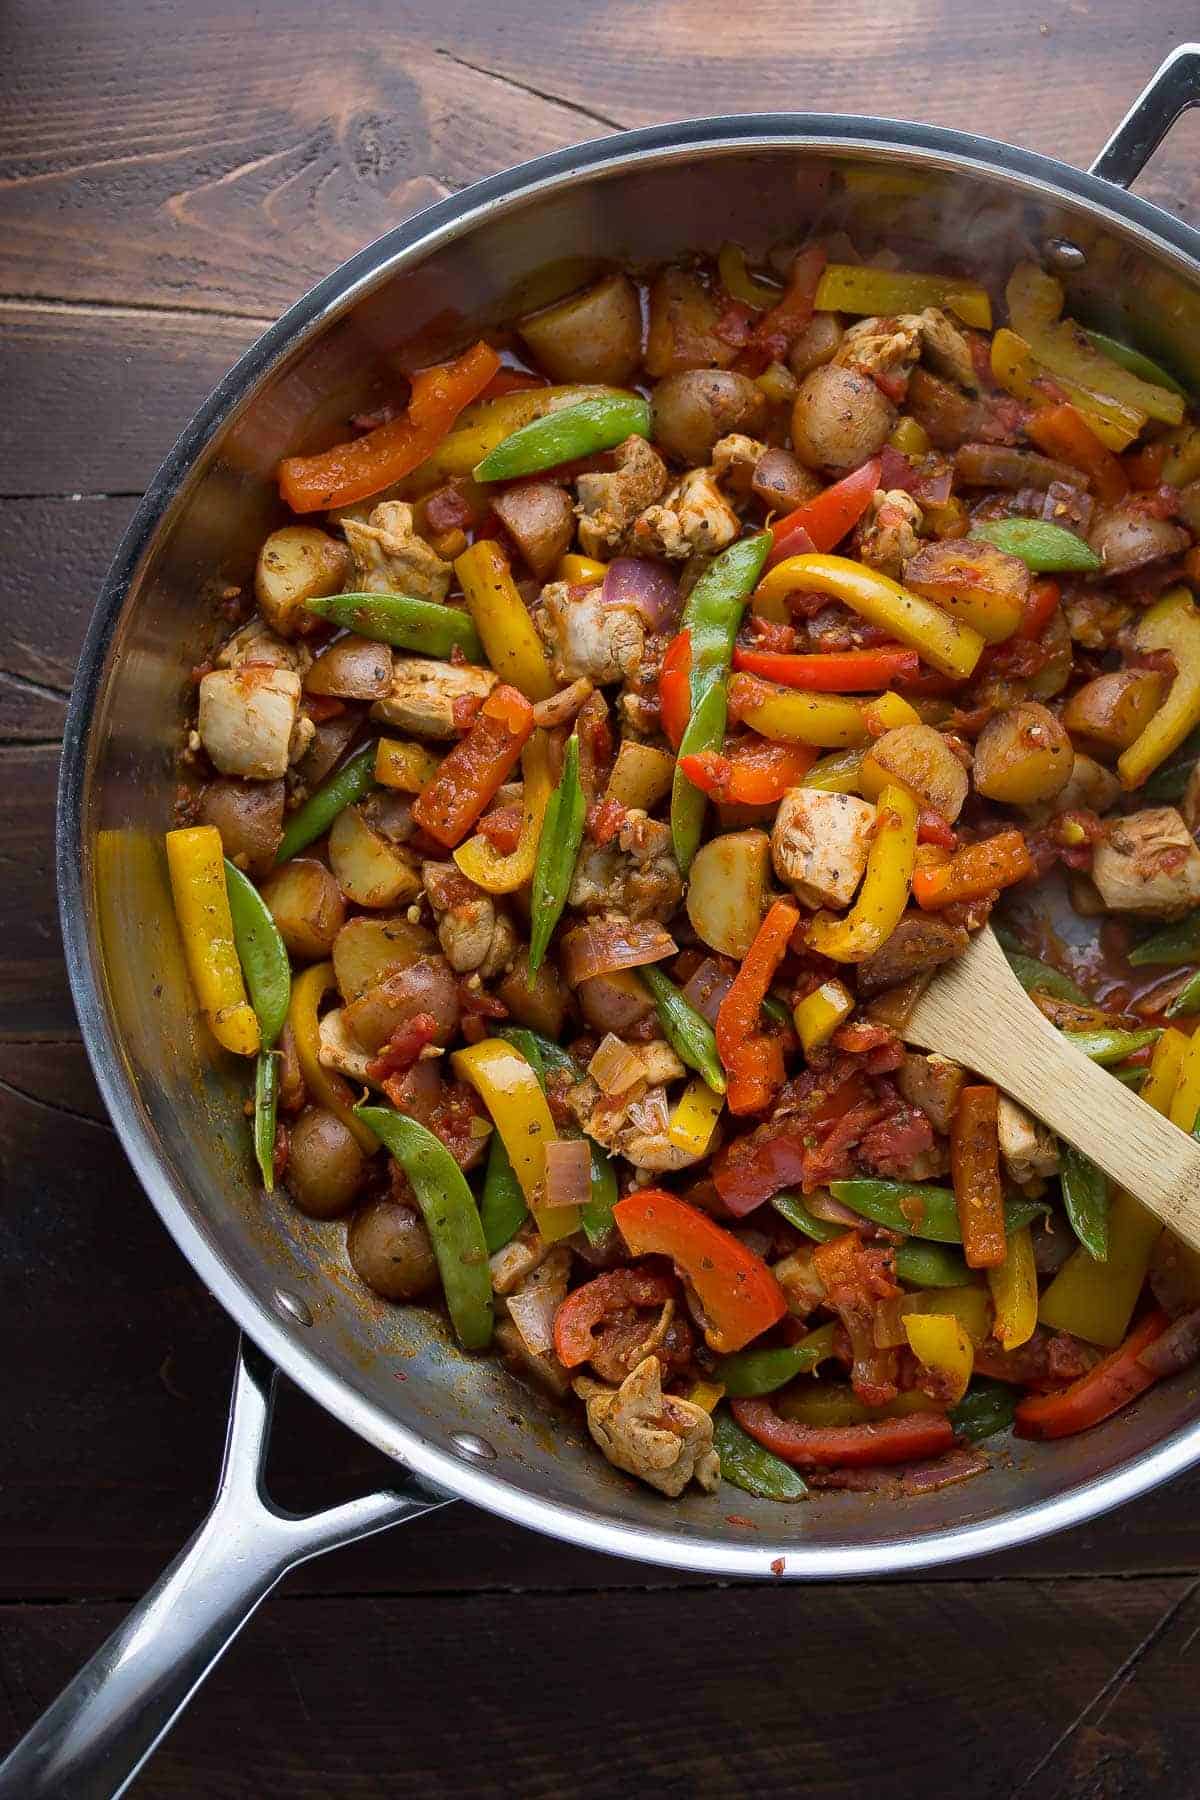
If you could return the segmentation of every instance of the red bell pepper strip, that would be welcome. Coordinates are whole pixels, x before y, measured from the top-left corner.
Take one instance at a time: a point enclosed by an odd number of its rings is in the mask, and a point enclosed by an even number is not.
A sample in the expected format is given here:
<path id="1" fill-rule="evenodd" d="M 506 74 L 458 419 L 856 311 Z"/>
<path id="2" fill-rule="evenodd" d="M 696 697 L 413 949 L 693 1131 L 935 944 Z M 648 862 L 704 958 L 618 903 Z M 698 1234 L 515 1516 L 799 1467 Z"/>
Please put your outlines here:
<path id="1" fill-rule="evenodd" d="M 714 751 L 704 751 L 682 757 L 678 765 L 694 785 L 719 804 L 767 805 L 778 802 L 789 788 L 799 784 L 817 757 L 817 752 L 809 746 L 795 746 L 753 739 L 724 754 Z"/>
<path id="2" fill-rule="evenodd" d="M 765 352 L 773 359 L 781 359 L 792 342 L 811 321 L 817 289 L 828 255 L 822 246 L 812 245 L 801 250 L 793 261 L 786 290 L 780 302 L 758 321 L 748 341 L 752 348 Z"/>
<path id="3" fill-rule="evenodd" d="M 459 845 L 514 768 L 534 725 L 532 704 L 516 688 L 503 684 L 496 687 L 477 713 L 469 731 L 443 759 L 436 774 L 418 796 L 412 807 L 412 818 L 439 843 L 449 849 Z"/>
<path id="4" fill-rule="evenodd" d="M 775 521 L 770 527 L 774 542 L 765 567 L 769 569 L 787 557 L 813 550 L 824 552 L 832 550 L 846 535 L 867 509 L 879 484 L 881 458 L 875 457 L 792 512 Z"/>
<path id="5" fill-rule="evenodd" d="M 901 646 L 886 645 L 870 649 L 822 654 L 787 654 L 734 647 L 733 667 L 785 685 L 810 691 L 854 694 L 880 691 L 893 683 L 914 680 L 920 672 L 918 651 Z"/>
<path id="6" fill-rule="evenodd" d="M 1139 1362 L 1140 1354 L 1166 1330 L 1169 1322 L 1165 1314 L 1156 1309 L 1146 1315 L 1118 1348 L 1073 1383 L 1057 1392 L 1029 1397 L 1017 1404 L 1014 1417 L 1015 1435 L 1024 1438 L 1047 1440 L 1075 1434 L 1101 1422 L 1150 1387 L 1158 1377 Z"/>
<path id="7" fill-rule="evenodd" d="M 950 1420 L 943 1414 L 920 1413 L 844 1426 L 813 1426 L 784 1420 L 768 1399 L 732 1400 L 731 1407 L 738 1424 L 759 1443 L 786 1461 L 801 1466 L 840 1467 L 863 1467 L 913 1461 L 935 1456 L 953 1447 L 955 1436 Z"/>
<path id="8" fill-rule="evenodd" d="M 800 913 L 793 903 L 778 900 L 771 906 L 719 1010 L 716 1027 L 718 1053 L 730 1078 L 726 1098 L 730 1112 L 740 1114 L 756 1111 L 767 1105 L 784 1080 L 782 1049 L 778 1039 L 760 1031 L 760 1009 L 774 975 L 787 950 Z"/>
<path id="9" fill-rule="evenodd" d="M 1041 638 L 1059 604 L 1061 591 L 1059 583 L 1045 577 L 1032 583 L 1024 605 L 1022 619 L 1016 634 L 1020 639 L 1037 640 Z"/>
<path id="10" fill-rule="evenodd" d="M 661 717 L 664 732 L 673 749 L 678 750 L 690 716 L 691 708 L 690 684 L 691 650 L 690 630 L 683 630 L 673 638 L 664 656 L 659 677 L 659 693 Z"/>
<path id="11" fill-rule="evenodd" d="M 646 1268 L 620 1268 L 600 1275 L 574 1290 L 558 1307 L 554 1323 L 555 1353 L 565 1368 L 574 1368 L 587 1360 L 596 1346 L 596 1332 L 610 1315 L 627 1309 L 659 1308 L 679 1293 L 671 1277 Z"/>
<path id="12" fill-rule="evenodd" d="M 651 1188 L 636 1191 L 614 1205 L 613 1216 L 632 1254 L 670 1256 L 699 1299 L 706 1320 L 705 1335 L 709 1347 L 721 1354 L 736 1352 L 773 1325 L 787 1313 L 787 1301 L 780 1284 L 764 1261 L 704 1212 L 668 1192 Z"/>
<path id="13" fill-rule="evenodd" d="M 1026 435 L 1047 455 L 1067 463 L 1087 474 L 1097 498 L 1104 504 L 1115 504 L 1129 492 L 1129 478 L 1117 457 L 1095 434 L 1082 416 L 1072 404 L 1064 403 L 1040 408 L 1026 424 Z"/>
<path id="14" fill-rule="evenodd" d="M 1034 872 L 1034 863 L 1021 831 L 1012 830 L 961 848 L 945 864 L 915 869 L 912 880 L 913 896 L 924 910 L 935 910 L 956 902 L 973 900 L 1021 880 Z"/>
<path id="15" fill-rule="evenodd" d="M 450 430 L 459 413 L 484 390 L 500 368 L 500 357 L 482 340 L 454 361 L 419 372 L 414 378 L 407 411 L 363 436 L 312 456 L 295 456 L 282 460 L 277 470 L 281 496 L 294 513 L 305 513 L 364 500 L 408 474 L 429 457 Z"/>

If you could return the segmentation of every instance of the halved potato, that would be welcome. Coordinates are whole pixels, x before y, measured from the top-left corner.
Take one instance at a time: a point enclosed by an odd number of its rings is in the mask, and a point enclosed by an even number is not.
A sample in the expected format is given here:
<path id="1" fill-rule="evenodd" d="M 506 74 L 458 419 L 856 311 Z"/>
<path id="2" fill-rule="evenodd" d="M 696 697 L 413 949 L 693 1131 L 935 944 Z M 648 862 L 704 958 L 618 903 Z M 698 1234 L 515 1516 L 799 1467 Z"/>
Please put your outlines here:
<path id="1" fill-rule="evenodd" d="M 370 827 L 358 806 L 349 806 L 338 816 L 329 834 L 329 855 L 332 868 L 344 895 L 358 906 L 381 908 L 415 899 L 421 888 L 419 865 L 415 857 L 391 843 Z"/>
<path id="2" fill-rule="evenodd" d="M 864 797 L 877 801 L 888 782 L 899 782 L 924 806 L 930 808 L 952 823 L 958 817 L 967 796 L 969 783 L 966 770 L 939 732 L 927 724 L 912 724 L 888 731 L 873 744 L 859 768 L 859 788 Z"/>
<path id="3" fill-rule="evenodd" d="M 392 677 L 392 656 L 389 646 L 347 633 L 321 652 L 304 678 L 305 691 L 312 694 L 359 701 L 371 701 L 381 698 L 390 692 Z"/>
<path id="4" fill-rule="evenodd" d="M 289 952 L 298 960 L 315 961 L 327 957 L 345 921 L 345 903 L 337 880 L 324 864 L 312 858 L 294 858 L 272 873 L 262 885 L 261 892 Z"/>
<path id="5" fill-rule="evenodd" d="M 573 295 L 522 320 L 517 328 L 545 373 L 557 382 L 592 382 L 621 384 L 627 381 L 641 358 L 642 320 L 638 293 L 628 276 L 616 273 L 580 294 Z"/>
<path id="6" fill-rule="evenodd" d="M 700 938 L 717 952 L 739 958 L 747 953 L 761 924 L 770 854 L 769 834 L 756 828 L 721 835 L 700 848 L 691 866 L 686 904 L 689 920 Z"/>
<path id="7" fill-rule="evenodd" d="M 986 724 L 976 744 L 973 774 L 977 793 L 1006 804 L 1028 805 L 1053 798 L 1065 788 L 1073 771 L 1075 752 L 1063 723 L 1045 707 L 1034 701 L 1024 701 L 999 712 Z"/>
<path id="8" fill-rule="evenodd" d="M 255 594 L 259 607 L 273 630 L 283 637 L 293 637 L 322 629 L 323 621 L 305 610 L 304 601 L 339 593 L 350 572 L 352 561 L 348 544 L 313 526 L 286 526 L 270 534 L 260 549 L 255 575 Z"/>
<path id="9" fill-rule="evenodd" d="M 1063 723 L 1071 734 L 1080 736 L 1094 746 L 1113 751 L 1123 750 L 1137 738 L 1159 706 L 1165 686 L 1165 677 L 1155 670 L 1134 668 L 1114 671 L 1100 675 L 1076 691 L 1067 701 L 1062 714 Z"/>
<path id="10" fill-rule="evenodd" d="M 615 800 L 625 807 L 649 810 L 669 792 L 673 781 L 675 760 L 670 754 L 653 746 L 623 738 L 608 782 L 606 796 Z"/>
<path id="11" fill-rule="evenodd" d="M 903 584 L 974 628 L 989 643 L 999 643 L 1011 637 L 1019 625 L 1032 580 L 1028 567 L 1019 559 L 984 541 L 950 539 L 926 544 L 904 565 Z"/>
<path id="12" fill-rule="evenodd" d="M 353 917 L 343 926 L 332 945 L 332 957 L 337 986 L 344 1000 L 349 1003 L 380 982 L 388 973 L 405 968 L 418 958 L 436 951 L 436 938 L 426 927 L 411 922 L 402 915 L 382 917 Z"/>

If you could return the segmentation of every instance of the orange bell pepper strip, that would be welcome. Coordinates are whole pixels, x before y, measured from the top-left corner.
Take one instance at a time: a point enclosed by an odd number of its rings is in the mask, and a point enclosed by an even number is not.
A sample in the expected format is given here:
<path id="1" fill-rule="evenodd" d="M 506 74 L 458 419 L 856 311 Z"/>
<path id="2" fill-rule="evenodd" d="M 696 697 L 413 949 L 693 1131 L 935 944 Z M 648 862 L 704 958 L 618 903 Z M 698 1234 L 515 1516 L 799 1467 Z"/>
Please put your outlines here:
<path id="1" fill-rule="evenodd" d="M 1129 490 L 1129 478 L 1117 457 L 1096 435 L 1082 415 L 1073 405 L 1065 402 L 1040 408 L 1026 426 L 1026 434 L 1045 454 L 1078 468 L 1088 476 L 1096 496 L 1105 504 L 1112 504 L 1124 498 Z"/>
<path id="2" fill-rule="evenodd" d="M 944 1413 L 928 1412 L 844 1425 L 810 1425 L 783 1419 L 768 1399 L 739 1399 L 731 1402 L 731 1409 L 739 1426 L 765 1448 L 791 1464 L 816 1467 L 865 1467 L 906 1462 L 938 1456 L 955 1445 L 954 1427 Z"/>
<path id="3" fill-rule="evenodd" d="M 705 1315 L 705 1339 L 711 1349 L 721 1354 L 736 1352 L 780 1320 L 788 1310 L 781 1285 L 763 1260 L 704 1212 L 664 1190 L 650 1188 L 636 1191 L 614 1205 L 613 1217 L 632 1255 L 669 1255 L 696 1294 Z"/>
<path id="4" fill-rule="evenodd" d="M 430 836 L 450 850 L 459 845 L 513 769 L 534 727 L 532 704 L 515 688 L 502 684 L 495 688 L 478 712 L 468 732 L 443 759 L 433 780 L 421 791 L 412 807 L 412 817 Z"/>
<path id="5" fill-rule="evenodd" d="M 993 890 L 1006 887 L 1034 873 L 1034 864 L 1022 832 L 1012 830 L 961 848 L 947 862 L 934 866 L 918 867 L 913 873 L 912 889 L 914 897 L 924 910 L 936 910 L 953 903 L 980 898 Z"/>
<path id="6" fill-rule="evenodd" d="M 691 708 L 690 684 L 691 650 L 690 631 L 684 630 L 673 638 L 664 656 L 659 677 L 659 693 L 661 717 L 664 732 L 673 749 L 678 750 L 690 716 Z"/>
<path id="7" fill-rule="evenodd" d="M 952 1124 L 951 1135 L 952 1176 L 965 1259 L 969 1268 L 991 1268 L 1003 1263 L 1007 1253 L 1003 1196 L 999 1172 L 998 1091 L 989 1085 L 963 1087 Z"/>
<path id="8" fill-rule="evenodd" d="M 1073 1435 L 1103 1421 L 1154 1384 L 1158 1377 L 1139 1362 L 1140 1354 L 1166 1330 L 1169 1322 L 1165 1314 L 1156 1309 L 1146 1315 L 1117 1349 L 1069 1386 L 1057 1392 L 1027 1397 L 1015 1407 L 1014 1430 L 1017 1437 L 1044 1440 Z"/>
<path id="9" fill-rule="evenodd" d="M 858 694 L 889 688 L 892 683 L 915 680 L 919 674 L 919 656 L 915 650 L 901 646 L 884 645 L 874 649 L 822 654 L 795 654 L 752 650 L 735 646 L 732 665 L 734 670 L 747 672 L 784 685 L 811 691 Z"/>
<path id="10" fill-rule="evenodd" d="M 782 1051 L 777 1039 L 760 1030 L 760 1010 L 774 974 L 787 951 L 800 914 L 794 904 L 779 900 L 771 906 L 719 1010 L 716 1027 L 717 1051 L 730 1078 L 726 1098 L 731 1113 L 758 1111 L 769 1102 L 784 1079 Z"/>
<path id="11" fill-rule="evenodd" d="M 831 551 L 848 533 L 867 509 L 879 485 L 881 458 L 875 457 L 815 497 L 774 522 L 770 527 L 774 541 L 765 566 L 768 570 L 787 557 L 812 551 Z"/>
<path id="12" fill-rule="evenodd" d="M 1060 583 L 1047 578 L 1032 583 L 1024 605 L 1022 617 L 1016 636 L 1028 640 L 1040 639 L 1059 605 L 1061 594 Z"/>
<path id="13" fill-rule="evenodd" d="M 808 746 L 787 745 L 759 739 L 752 739 L 724 754 L 714 751 L 704 751 L 682 757 L 679 766 L 690 781 L 718 804 L 767 805 L 777 803 L 788 789 L 799 785 L 816 759 L 816 751 Z"/>
<path id="14" fill-rule="evenodd" d="M 500 357 L 482 340 L 453 361 L 421 371 L 413 379 L 407 411 L 361 437 L 314 455 L 283 458 L 277 471 L 281 495 L 293 512 L 302 514 L 364 500 L 407 475 L 430 456 L 450 430 L 460 412 L 485 390 L 500 369 Z"/>
<path id="15" fill-rule="evenodd" d="M 791 343 L 812 320 L 817 289 L 827 261 L 827 252 L 820 245 L 810 245 L 799 251 L 792 264 L 787 287 L 781 300 L 757 322 L 749 340 L 749 346 L 777 359 L 782 357 Z"/>

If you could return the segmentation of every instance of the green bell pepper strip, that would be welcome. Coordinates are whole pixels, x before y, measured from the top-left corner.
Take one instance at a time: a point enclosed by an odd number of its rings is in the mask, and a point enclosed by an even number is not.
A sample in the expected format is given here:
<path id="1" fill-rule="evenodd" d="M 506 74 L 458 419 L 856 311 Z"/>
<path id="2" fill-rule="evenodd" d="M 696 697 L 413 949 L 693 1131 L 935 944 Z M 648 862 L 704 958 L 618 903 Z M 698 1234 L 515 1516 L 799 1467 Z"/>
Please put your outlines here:
<path id="1" fill-rule="evenodd" d="M 547 414 L 524 425 L 490 450 L 474 467 L 473 476 L 480 483 L 523 477 L 612 448 L 634 435 L 649 439 L 651 432 L 651 410 L 648 402 L 636 395 L 614 394 L 590 398 Z"/>
<path id="2" fill-rule="evenodd" d="M 1034 573 L 1079 572 L 1096 572 L 1103 566 L 1101 560 L 1086 542 L 1074 533 L 1047 521 L 1021 518 L 1009 518 L 973 523 L 969 536 L 973 539 L 984 539 L 1003 551 L 1020 559 Z"/>
<path id="3" fill-rule="evenodd" d="M 943 1245 L 909 1240 L 895 1247 L 894 1266 L 898 1277 L 914 1286 L 938 1288 L 966 1285 L 977 1279 L 967 1267 L 962 1257 Z M 827 1242 L 844 1233 L 845 1227 L 818 1218 L 797 1196 L 784 1193 L 774 1196 L 772 1203 L 782 1216 L 798 1230 L 818 1242 Z"/>
<path id="4" fill-rule="evenodd" d="M 1084 328 L 1084 334 L 1094 347 L 1109 359 L 1147 382 L 1167 389 L 1188 398 L 1187 390 L 1163 367 L 1147 355 L 1101 332 Z"/>
<path id="5" fill-rule="evenodd" d="M 460 607 L 400 594 L 359 593 L 342 594 L 305 601 L 306 610 L 360 637 L 446 659 L 458 647 L 470 662 L 482 663 L 485 659 L 483 646 L 471 616 Z"/>
<path id="6" fill-rule="evenodd" d="M 579 740 L 573 732 L 567 744 L 560 779 L 546 806 L 533 873 L 530 902 L 532 924 L 528 961 L 530 981 L 539 968 L 566 903 L 583 835 L 587 806 L 579 775 Z"/>
<path id="7" fill-rule="evenodd" d="M 480 1198 L 479 1208 L 485 1243 L 490 1256 L 508 1244 L 520 1229 L 528 1216 L 528 1206 L 499 1132 L 493 1131 L 489 1148 L 489 1156 Z"/>
<path id="8" fill-rule="evenodd" d="M 971 1383 L 966 1394 L 949 1412 L 948 1416 L 957 1436 L 972 1443 L 981 1441 L 1011 1427 L 1016 1406 L 1021 1396 L 1021 1390 L 1008 1383 L 977 1377 Z"/>
<path id="9" fill-rule="evenodd" d="M 1200 961 L 1200 910 L 1196 910 L 1185 917 L 1169 924 L 1142 941 L 1129 952 L 1127 959 L 1132 967 L 1157 966 L 1173 967 Z"/>
<path id="10" fill-rule="evenodd" d="M 292 816 L 285 829 L 275 859 L 277 864 L 284 863 L 325 833 L 339 814 L 366 794 L 375 783 L 376 744 L 374 740 L 361 748 L 324 782 Z"/>
<path id="11" fill-rule="evenodd" d="M 830 1323 L 810 1332 L 802 1342 L 795 1345 L 747 1350 L 719 1359 L 713 1379 L 724 1387 L 726 1395 L 732 1398 L 751 1398 L 766 1395 L 785 1385 L 797 1375 L 814 1370 L 820 1362 L 834 1355 L 836 1324 Z"/>
<path id="12" fill-rule="evenodd" d="M 478 1208 L 460 1167 L 443 1143 L 421 1123 L 385 1106 L 359 1105 L 353 1110 L 402 1167 L 412 1187 L 432 1243 L 453 1328 L 465 1349 L 485 1349 L 491 1341 L 493 1323 L 493 1299 L 487 1247 Z"/>
<path id="13" fill-rule="evenodd" d="M 1200 971 L 1196 971 L 1166 1008 L 1166 1017 L 1171 1018 L 1192 1015 L 1200 1011 Z"/>
<path id="14" fill-rule="evenodd" d="M 665 1036 L 683 1062 L 698 1073 L 713 1092 L 723 1094 L 726 1090 L 726 1078 L 719 1059 L 714 1031 L 707 1021 L 687 1000 L 677 986 L 659 969 L 648 965 L 635 971 L 652 995 Z"/>
<path id="15" fill-rule="evenodd" d="M 1147 779 L 1138 791 L 1140 800 L 1154 804 L 1173 804 L 1182 799 L 1194 766 L 1200 755 L 1200 728 L 1191 732 L 1183 742 Z"/>
<path id="16" fill-rule="evenodd" d="M 955 1197 L 952 1189 L 932 1185 L 871 1178 L 856 1178 L 830 1182 L 830 1192 L 838 1201 L 879 1225 L 902 1234 L 949 1244 L 961 1243 L 961 1233 Z M 1048 1210 L 1042 1202 L 1021 1199 L 1005 1201 L 1004 1210 L 1006 1236 L 1011 1234 Z M 906 1199 L 919 1199 L 923 1204 L 923 1213 L 919 1225 L 906 1217 L 899 1204 Z"/>
<path id="17" fill-rule="evenodd" d="M 616 1229 L 612 1210 L 618 1198 L 616 1171 L 606 1151 L 586 1134 L 566 1126 L 559 1126 L 560 1134 L 582 1136 L 589 1145 L 591 1157 L 591 1197 L 581 1210 L 581 1224 L 590 1244 L 599 1245 Z M 575 1083 L 583 1078 L 583 1072 L 568 1051 L 537 1032 L 522 1026 L 499 1026 L 494 1033 L 514 1045 L 527 1059 L 544 1088 L 547 1071 L 567 1074 Z"/>
<path id="18" fill-rule="evenodd" d="M 723 1477 L 731 1485 L 762 1499 L 785 1501 L 803 1499 L 808 1495 L 808 1487 L 794 1469 L 751 1439 L 724 1410 L 719 1410 L 713 1418 L 713 1439 Z"/>
<path id="19" fill-rule="evenodd" d="M 254 1152 L 266 1193 L 271 1194 L 274 1190 L 274 1158 L 277 1124 L 279 1053 L 264 1047 L 259 1053 L 256 1063 L 253 1133 Z"/>
<path id="20" fill-rule="evenodd" d="M 1103 1027 L 1094 1029 L 1064 1030 L 1062 1036 L 1100 1066 L 1122 1062 L 1138 1051 L 1156 1042 L 1161 1035 L 1161 1028 L 1148 1028 L 1137 1032 Z"/>
<path id="21" fill-rule="evenodd" d="M 1061 1187 L 1065 1209 L 1074 1233 L 1087 1252 L 1098 1262 L 1108 1261 L 1108 1222 L 1110 1202 L 1110 1185 L 1107 1177 L 1092 1161 L 1064 1142 L 1061 1149 Z"/>
<path id="22" fill-rule="evenodd" d="M 291 971 L 288 953 L 270 910 L 256 887 L 234 863 L 225 858 L 226 883 L 235 944 L 246 982 L 249 997 L 259 1023 L 262 1048 L 268 1052 L 275 1043 L 286 1020 L 291 996 Z"/>
<path id="23" fill-rule="evenodd" d="M 1005 955 L 1022 988 L 1027 992 L 1039 992 L 1080 1005 L 1091 1005 L 1089 997 L 1069 976 L 1037 959 L 1019 951 L 1010 950 L 1005 946 Z"/>

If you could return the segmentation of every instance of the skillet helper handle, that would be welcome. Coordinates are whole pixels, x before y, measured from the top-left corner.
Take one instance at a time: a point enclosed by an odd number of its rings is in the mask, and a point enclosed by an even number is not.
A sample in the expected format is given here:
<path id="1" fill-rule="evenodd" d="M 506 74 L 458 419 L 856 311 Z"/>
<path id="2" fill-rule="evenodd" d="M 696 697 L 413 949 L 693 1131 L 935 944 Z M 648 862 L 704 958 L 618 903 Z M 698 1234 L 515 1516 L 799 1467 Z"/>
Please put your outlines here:
<path id="1" fill-rule="evenodd" d="M 1131 106 L 1091 166 L 1090 172 L 1127 189 L 1183 112 L 1200 103 L 1200 44 L 1185 44 L 1172 51 Z"/>
<path id="2" fill-rule="evenodd" d="M 149 1592 L 0 1765 L 0 1800 L 106 1800 L 123 1793 L 238 1632 L 287 1571 L 310 1558 L 447 1504 L 453 1497 L 406 1474 L 403 1488 L 381 1490 L 310 1516 L 291 1515 L 275 1507 L 264 1489 L 264 1475 L 277 1371 L 259 1349 L 241 1338 L 221 1474 L 213 1507 L 194 1535 Z"/>

